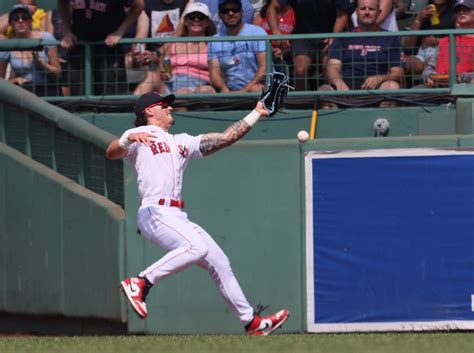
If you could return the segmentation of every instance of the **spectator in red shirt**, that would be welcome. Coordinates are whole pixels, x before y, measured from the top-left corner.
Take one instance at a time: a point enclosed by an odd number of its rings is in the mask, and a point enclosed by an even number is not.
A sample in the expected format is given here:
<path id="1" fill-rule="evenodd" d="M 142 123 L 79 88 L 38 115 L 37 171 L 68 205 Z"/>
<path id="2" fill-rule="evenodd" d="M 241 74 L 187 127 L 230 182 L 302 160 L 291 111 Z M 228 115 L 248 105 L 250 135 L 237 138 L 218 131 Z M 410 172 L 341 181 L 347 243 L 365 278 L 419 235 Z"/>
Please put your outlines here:
<path id="1" fill-rule="evenodd" d="M 287 71 L 287 65 L 291 64 L 291 51 L 288 45 L 284 45 L 282 41 L 272 41 L 272 45 L 273 59 L 276 71 Z M 280 34 L 285 35 L 292 33 L 296 25 L 295 13 L 291 5 L 289 4 L 280 7 L 277 13 L 278 19 L 278 27 Z M 264 5 L 254 19 L 254 24 L 261 27 L 270 35 L 273 35 L 272 30 L 268 22 L 268 18 L 266 14 L 272 0 L 266 0 Z"/>
<path id="2" fill-rule="evenodd" d="M 474 73 L 474 35 L 470 34 L 456 35 L 456 67 L 457 81 L 473 83 Z M 440 85 L 439 83 L 445 81 L 449 72 L 449 37 L 445 37 L 439 40 L 439 53 L 436 62 L 432 61 L 427 67 L 423 73 L 423 77 L 428 87 L 435 87 Z M 457 28 L 466 29 L 470 29 L 474 28 L 474 0 L 457 0 L 454 8 L 455 14 L 455 22 Z"/>

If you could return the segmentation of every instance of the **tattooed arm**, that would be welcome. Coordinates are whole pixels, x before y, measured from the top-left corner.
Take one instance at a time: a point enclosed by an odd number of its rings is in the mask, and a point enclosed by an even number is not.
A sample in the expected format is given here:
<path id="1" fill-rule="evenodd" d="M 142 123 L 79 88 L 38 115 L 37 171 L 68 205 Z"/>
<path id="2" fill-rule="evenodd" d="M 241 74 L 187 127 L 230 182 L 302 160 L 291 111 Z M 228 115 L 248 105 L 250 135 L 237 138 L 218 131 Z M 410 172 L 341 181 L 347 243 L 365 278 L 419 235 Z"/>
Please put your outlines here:
<path id="1" fill-rule="evenodd" d="M 231 145 L 246 135 L 248 131 L 250 131 L 252 123 L 250 124 L 244 119 L 238 121 L 228 127 L 224 132 L 220 133 L 209 133 L 202 136 L 199 148 L 203 156 L 207 156 L 223 148 L 227 147 Z M 258 102 L 255 110 L 262 118 L 269 115 L 263 107 L 262 103 Z"/>

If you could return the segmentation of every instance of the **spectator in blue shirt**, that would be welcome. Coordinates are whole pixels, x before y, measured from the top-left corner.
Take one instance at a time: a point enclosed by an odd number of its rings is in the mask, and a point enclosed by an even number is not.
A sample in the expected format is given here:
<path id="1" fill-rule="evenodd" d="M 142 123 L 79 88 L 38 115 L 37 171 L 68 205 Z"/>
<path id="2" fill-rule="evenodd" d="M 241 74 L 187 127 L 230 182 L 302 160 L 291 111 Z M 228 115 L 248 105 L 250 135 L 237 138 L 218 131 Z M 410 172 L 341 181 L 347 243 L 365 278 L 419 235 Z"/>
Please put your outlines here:
<path id="1" fill-rule="evenodd" d="M 61 95 L 59 87 L 56 83 L 61 72 L 58 56 L 57 47 L 54 45 L 47 45 L 37 51 L 12 51 L 0 52 L 0 77 L 6 77 L 7 65 L 11 65 L 10 81 L 31 91 L 39 96 L 52 96 Z M 13 30 L 12 39 L 40 39 L 48 41 L 56 40 L 50 33 L 37 31 L 32 29 L 32 15 L 27 5 L 14 5 L 9 14 L 9 24 Z"/>
<path id="2" fill-rule="evenodd" d="M 222 42 L 209 42 L 208 59 L 211 82 L 216 90 L 224 93 L 232 91 L 243 92 L 261 92 L 263 87 L 262 82 L 264 78 L 266 53 L 265 52 L 265 41 L 226 41 Z M 243 14 L 241 0 L 219 0 L 219 13 L 223 23 L 224 27 L 219 30 L 218 36 L 255 36 L 266 35 L 266 32 L 260 27 L 243 23 L 242 18 Z"/>
<path id="3" fill-rule="evenodd" d="M 336 38 L 329 50 L 328 77 L 331 87 L 338 90 L 361 89 L 367 90 L 382 89 L 400 89 L 400 80 L 403 74 L 401 58 L 401 45 L 398 37 L 385 37 Z M 378 0 L 360 0 L 356 10 L 359 26 L 357 32 L 372 32 L 385 31 L 377 26 L 376 21 L 380 11 Z"/>

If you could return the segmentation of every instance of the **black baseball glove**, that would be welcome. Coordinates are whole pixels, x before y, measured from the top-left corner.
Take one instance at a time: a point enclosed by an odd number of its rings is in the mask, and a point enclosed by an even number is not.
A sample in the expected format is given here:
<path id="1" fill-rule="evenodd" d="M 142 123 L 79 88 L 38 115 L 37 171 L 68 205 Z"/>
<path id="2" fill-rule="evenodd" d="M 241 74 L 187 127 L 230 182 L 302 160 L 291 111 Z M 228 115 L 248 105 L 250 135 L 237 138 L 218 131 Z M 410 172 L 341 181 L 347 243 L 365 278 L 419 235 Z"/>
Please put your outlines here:
<path id="1" fill-rule="evenodd" d="M 284 73 L 276 72 L 270 73 L 270 78 L 267 87 L 263 91 L 259 101 L 262 102 L 264 109 L 268 112 L 270 117 L 274 115 L 284 107 L 284 101 L 288 92 L 288 90 L 293 87 L 288 85 L 289 79 Z"/>

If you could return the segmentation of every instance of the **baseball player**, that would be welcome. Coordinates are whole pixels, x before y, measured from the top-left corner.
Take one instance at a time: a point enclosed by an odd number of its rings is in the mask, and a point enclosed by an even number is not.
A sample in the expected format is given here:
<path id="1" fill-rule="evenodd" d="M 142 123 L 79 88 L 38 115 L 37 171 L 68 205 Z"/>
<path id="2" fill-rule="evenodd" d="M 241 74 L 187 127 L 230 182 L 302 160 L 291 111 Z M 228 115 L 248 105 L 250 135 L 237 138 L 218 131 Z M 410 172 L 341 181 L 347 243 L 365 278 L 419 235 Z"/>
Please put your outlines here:
<path id="1" fill-rule="evenodd" d="M 166 278 L 195 264 L 208 271 L 226 302 L 245 328 L 247 334 L 256 336 L 269 334 L 282 325 L 288 317 L 289 311 L 284 309 L 270 316 L 262 316 L 253 310 L 234 275 L 227 257 L 219 246 L 205 230 L 188 219 L 181 196 L 183 173 L 191 159 L 201 158 L 231 145 L 243 137 L 259 119 L 268 115 L 261 102 L 257 103 L 256 108 L 243 119 L 232 124 L 223 133 L 209 133 L 197 136 L 192 136 L 185 133 L 174 135 L 168 132 L 174 123 L 172 103 L 176 99 L 174 95 L 162 96 L 152 91 L 140 97 L 134 108 L 136 116 L 135 128 L 128 130 L 118 139 L 113 140 L 108 147 L 106 153 L 107 158 L 114 160 L 126 157 L 135 170 L 141 204 L 138 211 L 137 223 L 141 233 L 146 239 L 168 251 L 167 254 L 144 270 L 137 276 L 125 279 L 121 283 L 121 288 L 135 311 L 142 319 L 148 316 L 145 300 L 151 287 Z"/>

